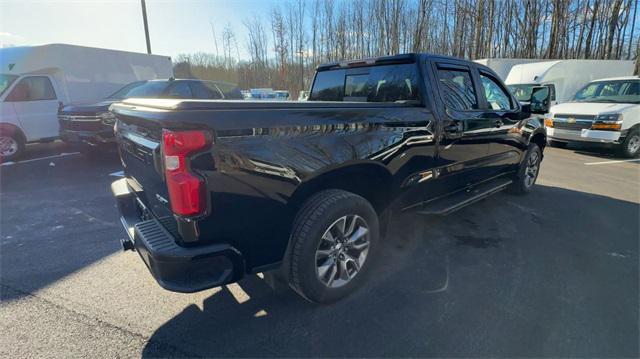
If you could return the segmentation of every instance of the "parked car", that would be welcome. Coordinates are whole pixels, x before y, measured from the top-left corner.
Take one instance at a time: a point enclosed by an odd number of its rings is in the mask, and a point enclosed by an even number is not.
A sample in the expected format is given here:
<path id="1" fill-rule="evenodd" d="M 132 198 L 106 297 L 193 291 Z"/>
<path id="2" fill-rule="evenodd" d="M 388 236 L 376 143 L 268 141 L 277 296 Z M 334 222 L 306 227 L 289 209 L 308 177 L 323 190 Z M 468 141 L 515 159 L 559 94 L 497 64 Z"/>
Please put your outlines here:
<path id="1" fill-rule="evenodd" d="M 133 99 L 112 106 L 117 119 L 116 134 L 126 177 L 111 184 L 128 237 L 122 241 L 124 249 L 135 249 L 160 285 L 172 291 L 193 292 L 237 281 L 247 274 L 268 271 L 269 278 L 283 278 L 298 293 L 312 302 L 329 303 L 354 291 L 371 271 L 371 261 L 380 254 L 381 235 L 391 213 L 414 211 L 427 215 L 444 215 L 505 189 L 522 195 L 533 191 L 547 139 L 541 119 L 530 117 L 529 106 L 520 105 L 492 69 L 460 59 L 422 54 L 410 54 L 319 65 L 308 102 L 246 102 Z M 548 112 L 548 98 L 537 96 L 530 106 L 540 113 Z"/>
<path id="2" fill-rule="evenodd" d="M 172 76 L 172 65 L 170 57 L 61 44 L 4 48 L 0 50 L 0 120 L 0 160 L 8 161 L 19 157 L 26 143 L 50 141 L 59 137 L 57 112 L 62 103 L 91 103 L 103 98 L 128 83 L 139 80 L 148 80 L 158 78 L 167 78 Z"/>
<path id="3" fill-rule="evenodd" d="M 276 90 L 275 93 L 275 99 L 278 100 L 283 100 L 285 101 L 290 100 L 290 94 L 288 91 L 284 90 Z"/>
<path id="4" fill-rule="evenodd" d="M 65 142 L 78 146 L 80 151 L 87 154 L 101 153 L 112 148 L 115 141 L 113 129 L 115 118 L 113 114 L 109 112 L 109 106 L 114 103 L 130 97 L 143 98 L 170 98 L 193 99 L 212 99 L 243 100 L 243 95 L 235 85 L 223 82 L 198 80 L 168 79 L 166 80 L 140 81 L 129 84 L 101 101 L 96 103 L 80 105 L 70 105 L 62 107 L 59 112 L 60 136 Z"/>
<path id="5" fill-rule="evenodd" d="M 533 88 L 539 86 L 546 86 L 550 88 L 552 105 L 570 101 L 578 90 L 591 81 L 601 78 L 624 76 L 632 76 L 634 69 L 634 61 L 604 60 L 557 60 L 516 65 L 512 67 L 505 81 L 507 85 L 519 101 L 526 102 L 531 98 Z"/>
<path id="6" fill-rule="evenodd" d="M 621 155 L 628 157 L 636 157 L 640 155 L 640 77 L 621 77 L 593 81 L 577 92 L 572 101 L 552 107 L 548 116 L 545 121 L 549 138 L 552 144 L 561 147 L 570 142 L 578 142 L 601 143 L 617 147 Z"/>

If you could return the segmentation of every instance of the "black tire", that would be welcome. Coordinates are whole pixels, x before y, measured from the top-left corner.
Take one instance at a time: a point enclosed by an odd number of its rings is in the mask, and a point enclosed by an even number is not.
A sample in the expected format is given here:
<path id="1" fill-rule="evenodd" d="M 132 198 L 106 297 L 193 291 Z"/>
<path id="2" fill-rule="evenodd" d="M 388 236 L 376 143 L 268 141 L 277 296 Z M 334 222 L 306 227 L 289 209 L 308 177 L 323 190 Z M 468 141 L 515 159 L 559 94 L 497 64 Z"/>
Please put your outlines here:
<path id="1" fill-rule="evenodd" d="M 2 129 L 0 132 L 0 163 L 8 162 L 17 160 L 24 152 L 25 143 L 23 137 L 18 133 L 10 129 Z"/>
<path id="2" fill-rule="evenodd" d="M 622 144 L 620 145 L 619 150 L 620 155 L 627 158 L 632 158 L 640 156 L 640 132 L 636 129 L 632 129 L 634 130 L 630 130 Z"/>
<path id="3" fill-rule="evenodd" d="M 534 143 L 530 143 L 524 158 L 520 165 L 517 173 L 514 177 L 514 181 L 508 188 L 509 192 L 513 194 L 522 195 L 530 193 L 533 189 L 536 180 L 539 174 L 540 166 L 542 158 L 542 152 L 539 146 Z"/>
<path id="4" fill-rule="evenodd" d="M 361 196 L 341 190 L 325 190 L 314 195 L 305 202 L 298 212 L 294 221 L 291 237 L 290 261 L 290 274 L 289 278 L 291 287 L 304 298 L 312 302 L 324 304 L 334 302 L 348 295 L 361 285 L 366 278 L 375 255 L 375 250 L 379 235 L 379 229 L 378 216 L 369 202 Z M 364 223 L 364 227 L 369 229 L 363 240 L 368 240 L 367 252 L 359 268 L 351 278 L 348 270 L 343 271 L 341 264 L 346 263 L 337 258 L 336 251 L 343 251 L 347 257 L 354 259 L 350 252 L 348 241 L 340 242 L 340 238 L 330 242 L 322 237 L 344 218 L 347 224 L 352 216 L 359 223 L 358 230 L 362 228 L 360 224 Z M 337 243 L 326 251 L 332 251 L 335 258 L 325 257 L 319 260 L 317 251 L 328 243 Z M 319 271 L 319 264 L 328 263 L 330 258 L 333 264 L 327 267 L 335 269 L 323 277 L 328 283 L 321 282 Z M 357 268 L 351 260 L 351 270 Z M 343 240 L 349 236 L 342 236 Z M 350 278 L 345 281 L 343 277 Z M 346 224 L 343 228 L 350 226 Z"/>
<path id="5" fill-rule="evenodd" d="M 549 143 L 550 146 L 556 148 L 566 148 L 567 144 L 568 144 L 567 142 L 563 142 L 559 141 L 550 140 Z"/>

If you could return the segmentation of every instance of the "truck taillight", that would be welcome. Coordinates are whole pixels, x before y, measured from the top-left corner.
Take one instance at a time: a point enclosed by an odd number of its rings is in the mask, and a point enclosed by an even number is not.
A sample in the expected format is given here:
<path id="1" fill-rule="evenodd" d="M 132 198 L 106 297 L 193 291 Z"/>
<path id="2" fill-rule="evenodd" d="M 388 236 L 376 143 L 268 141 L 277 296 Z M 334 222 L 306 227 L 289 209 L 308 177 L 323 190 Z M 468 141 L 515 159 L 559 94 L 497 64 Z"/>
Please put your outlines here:
<path id="1" fill-rule="evenodd" d="M 211 136 L 208 132 L 195 130 L 189 131 L 175 131 L 163 130 L 163 147 L 165 175 L 172 210 L 175 214 L 185 216 L 192 216 L 204 213 L 207 205 L 206 200 L 205 182 L 202 178 L 190 172 L 188 161 L 188 156 L 196 152 L 204 150 L 210 146 L 211 142 Z"/>

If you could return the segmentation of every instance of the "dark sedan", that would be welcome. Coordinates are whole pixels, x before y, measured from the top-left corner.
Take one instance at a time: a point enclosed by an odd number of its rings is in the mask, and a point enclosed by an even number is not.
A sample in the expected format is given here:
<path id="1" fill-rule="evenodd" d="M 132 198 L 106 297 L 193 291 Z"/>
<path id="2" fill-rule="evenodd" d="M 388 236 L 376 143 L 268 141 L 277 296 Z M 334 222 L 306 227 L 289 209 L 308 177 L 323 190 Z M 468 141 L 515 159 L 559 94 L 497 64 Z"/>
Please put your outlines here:
<path id="1" fill-rule="evenodd" d="M 115 118 L 109 111 L 109 106 L 114 103 L 119 102 L 127 98 L 160 98 L 183 99 L 243 99 L 240 89 L 232 84 L 222 82 L 186 79 L 169 79 L 163 80 L 138 81 L 127 85 L 98 103 L 61 106 L 58 114 L 60 125 L 60 137 L 66 142 L 75 146 L 82 152 L 88 154 L 99 153 L 113 148 L 114 139 L 113 126 Z"/>

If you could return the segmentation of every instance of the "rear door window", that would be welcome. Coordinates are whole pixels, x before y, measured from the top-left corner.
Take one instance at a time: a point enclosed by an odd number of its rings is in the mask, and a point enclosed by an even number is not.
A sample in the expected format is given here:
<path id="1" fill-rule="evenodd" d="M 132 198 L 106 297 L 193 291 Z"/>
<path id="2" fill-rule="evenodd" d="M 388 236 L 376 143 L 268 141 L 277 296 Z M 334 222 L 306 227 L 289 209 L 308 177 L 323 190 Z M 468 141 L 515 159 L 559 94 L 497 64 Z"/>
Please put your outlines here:
<path id="1" fill-rule="evenodd" d="M 53 86 L 49 78 L 45 76 L 31 76 L 23 78 L 19 81 L 7 97 L 6 101 L 11 102 L 32 101 L 55 100 L 56 96 Z"/>
<path id="2" fill-rule="evenodd" d="M 439 85 L 445 105 L 450 108 L 455 110 L 462 111 L 478 109 L 478 102 L 474 84 L 472 80 L 470 71 L 458 69 L 438 68 L 438 77 Z"/>

